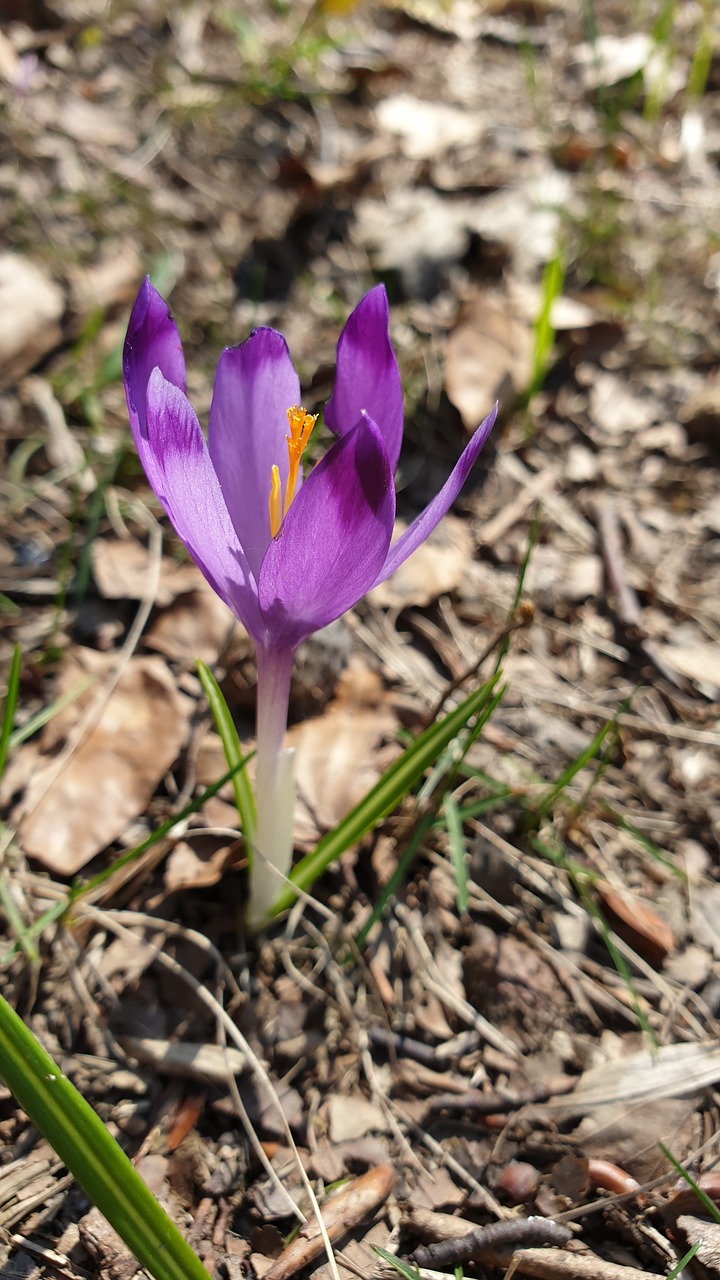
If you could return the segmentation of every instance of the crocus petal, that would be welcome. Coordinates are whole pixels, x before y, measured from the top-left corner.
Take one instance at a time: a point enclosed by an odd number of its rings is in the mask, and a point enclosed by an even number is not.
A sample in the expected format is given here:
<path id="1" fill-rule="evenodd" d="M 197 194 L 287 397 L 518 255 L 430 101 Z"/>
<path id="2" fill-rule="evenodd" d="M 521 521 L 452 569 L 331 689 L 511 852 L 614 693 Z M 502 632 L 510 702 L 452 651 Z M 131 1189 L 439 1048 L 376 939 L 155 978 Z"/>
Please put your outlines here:
<path id="1" fill-rule="evenodd" d="M 491 412 L 477 429 L 441 490 L 424 510 L 391 546 L 381 570 L 373 584 L 374 587 L 386 580 L 427 538 L 447 512 L 459 493 L 476 459 L 483 447 L 495 423 L 498 408 L 497 403 Z"/>
<path id="2" fill-rule="evenodd" d="M 403 429 L 403 401 L 400 375 L 389 334 L 389 309 L 384 285 L 378 285 L 367 293 L 349 317 L 338 342 L 336 377 L 332 395 L 324 410 L 324 420 L 334 433 L 341 436 L 353 429 L 364 411 L 377 424 L 383 439 L 393 475 L 396 469 L 401 446 Z"/>
<path id="3" fill-rule="evenodd" d="M 157 461 L 148 447 L 146 419 L 146 394 L 149 378 L 154 368 L 158 367 L 169 382 L 184 392 L 186 384 L 185 365 L 179 333 L 166 302 L 146 278 L 138 294 L 132 310 L 123 351 L 123 376 L 130 423 L 139 457 L 151 484 L 157 490 Z"/>
<path id="4" fill-rule="evenodd" d="M 198 420 L 184 392 L 166 380 L 157 367 L 150 376 L 146 394 L 146 450 L 152 465 L 145 464 L 148 477 L 174 528 L 211 586 L 233 611 L 257 643 L 264 639 L 264 629 L 258 607 L 257 590 L 228 513 Z"/>
<path id="5" fill-rule="evenodd" d="M 390 466 L 383 439 L 376 424 L 364 414 L 354 430 L 342 436 L 309 475 L 284 520 L 278 536 L 271 541 L 260 572 L 259 587 L 260 606 L 274 645 L 281 647 L 296 646 L 311 633 L 329 624 L 358 601 L 375 579 L 385 559 L 393 528 L 395 497 Z"/>
<path id="6" fill-rule="evenodd" d="M 273 465 L 278 465 L 284 493 L 288 469 L 286 437 L 288 433 L 287 409 L 299 403 L 300 387 L 284 338 L 271 328 L 261 328 L 253 332 L 245 342 L 222 353 L 217 368 L 209 421 L 209 450 L 232 522 L 253 574 L 257 577 L 271 537 L 268 507 Z"/>

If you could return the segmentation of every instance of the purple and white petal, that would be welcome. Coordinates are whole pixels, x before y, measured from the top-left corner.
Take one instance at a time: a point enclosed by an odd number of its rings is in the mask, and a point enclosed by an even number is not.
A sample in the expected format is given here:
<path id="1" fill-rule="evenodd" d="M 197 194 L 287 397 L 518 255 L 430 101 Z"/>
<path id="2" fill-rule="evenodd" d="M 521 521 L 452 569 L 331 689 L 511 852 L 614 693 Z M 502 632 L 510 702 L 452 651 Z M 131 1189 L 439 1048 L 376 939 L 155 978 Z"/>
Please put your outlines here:
<path id="1" fill-rule="evenodd" d="M 428 537 L 454 502 L 466 480 L 495 423 L 498 408 L 497 403 L 491 412 L 477 429 L 441 490 L 423 511 L 391 546 L 381 570 L 372 585 L 376 586 L 387 579 Z"/>
<path id="2" fill-rule="evenodd" d="M 401 447 L 403 428 L 403 403 L 401 378 L 389 335 L 389 309 L 384 285 L 378 285 L 367 293 L 349 317 L 338 342 L 336 375 L 333 393 L 324 410 L 324 420 L 336 435 L 341 436 L 353 429 L 364 411 L 376 423 L 382 435 L 393 475 L 396 469 Z"/>
<path id="3" fill-rule="evenodd" d="M 307 478 L 283 522 L 278 535 L 271 542 L 263 563 L 258 584 L 260 605 L 273 644 L 280 648 L 294 647 L 313 632 L 329 624 L 359 600 L 373 583 L 386 557 L 394 523 L 395 497 L 389 461 L 382 437 L 375 423 L 364 414 L 354 430 L 342 436 Z"/>
<path id="4" fill-rule="evenodd" d="M 132 310 L 123 350 L 123 376 L 130 423 L 139 457 L 151 484 L 155 488 L 156 461 L 148 449 L 146 422 L 146 394 L 149 378 L 154 368 L 159 367 L 165 378 L 183 392 L 186 385 L 185 365 L 179 332 L 166 302 L 146 277 L 140 289 Z"/>
<path id="5" fill-rule="evenodd" d="M 153 463 L 148 477 L 174 528 L 209 583 L 236 615 L 257 643 L 264 642 L 265 632 L 258 605 L 256 585 L 229 516 L 198 420 L 184 392 L 164 378 L 157 367 L 150 376 L 146 396 L 146 450 Z"/>
<path id="6" fill-rule="evenodd" d="M 233 524 L 252 571 L 256 579 L 271 537 L 268 508 L 273 464 L 278 466 L 284 493 L 288 469 L 287 435 L 289 430 L 286 410 L 299 403 L 300 385 L 284 338 L 272 328 L 261 328 L 254 331 L 245 342 L 222 353 L 218 364 L 210 413 L 209 450 Z"/>

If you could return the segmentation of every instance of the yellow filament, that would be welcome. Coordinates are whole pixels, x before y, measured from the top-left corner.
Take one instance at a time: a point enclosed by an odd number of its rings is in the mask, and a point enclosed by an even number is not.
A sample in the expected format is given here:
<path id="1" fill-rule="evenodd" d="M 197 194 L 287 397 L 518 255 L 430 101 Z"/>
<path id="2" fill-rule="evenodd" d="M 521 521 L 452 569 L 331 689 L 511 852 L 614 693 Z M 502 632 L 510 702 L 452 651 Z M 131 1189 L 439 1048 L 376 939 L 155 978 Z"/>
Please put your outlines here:
<path id="1" fill-rule="evenodd" d="M 288 447 L 289 469 L 283 509 L 283 516 L 287 513 L 294 496 L 301 458 L 306 448 L 318 415 L 308 414 L 304 408 L 296 405 L 287 410 L 287 414 L 290 431 L 290 435 L 286 437 Z"/>
<path id="2" fill-rule="evenodd" d="M 271 489 L 268 504 L 270 521 L 271 537 L 275 538 L 279 531 L 283 516 L 281 496 L 281 485 L 279 469 L 277 465 L 273 465 L 271 471 Z"/>
<path id="3" fill-rule="evenodd" d="M 271 537 L 276 538 L 283 519 L 287 513 L 294 497 L 302 456 L 306 448 L 318 415 L 308 414 L 305 409 L 296 405 L 286 410 L 291 434 L 286 436 L 289 464 L 287 484 L 283 503 L 279 467 L 273 464 L 271 471 L 271 487 L 268 505 L 269 509 Z"/>

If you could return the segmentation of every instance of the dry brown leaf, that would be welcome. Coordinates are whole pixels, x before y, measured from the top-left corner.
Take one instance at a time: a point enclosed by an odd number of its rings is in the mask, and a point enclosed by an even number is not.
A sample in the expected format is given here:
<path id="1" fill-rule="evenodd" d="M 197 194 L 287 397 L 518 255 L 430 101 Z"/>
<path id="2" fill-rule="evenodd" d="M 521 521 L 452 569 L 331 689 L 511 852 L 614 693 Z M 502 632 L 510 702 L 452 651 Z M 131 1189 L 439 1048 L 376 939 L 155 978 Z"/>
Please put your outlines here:
<path id="1" fill-rule="evenodd" d="M 34 262 L 17 254 L 3 253 L 0 257 L 0 388 L 6 387 L 34 367 L 37 362 L 58 344 L 61 338 L 61 322 L 65 306 L 64 292 Z"/>
<path id="2" fill-rule="evenodd" d="M 166 861 L 164 875 L 164 887 L 168 893 L 191 889 L 207 888 L 219 883 L 228 869 L 229 865 L 240 856 L 241 846 L 239 842 L 218 844 L 218 840 L 212 837 L 203 837 L 201 832 L 192 844 L 187 841 L 178 841 Z"/>
<path id="3" fill-rule="evenodd" d="M 715 641 L 686 646 L 663 646 L 660 651 L 662 658 L 679 672 L 692 680 L 702 689 L 707 690 L 709 696 L 716 697 L 720 688 L 720 649 Z"/>
<path id="4" fill-rule="evenodd" d="M 448 398 L 458 410 L 467 430 L 474 431 L 496 400 L 508 401 L 527 385 L 530 374 L 531 329 L 528 323 L 499 302 L 479 296 L 463 308 L 455 327 L 449 335 L 446 354 L 445 387 Z"/>
<path id="5" fill-rule="evenodd" d="M 391 1131 L 386 1113 L 381 1106 L 356 1094 L 351 1097 L 333 1093 L 328 1100 L 327 1109 L 330 1139 L 333 1144 L 360 1138 L 369 1133 L 385 1133 Z"/>
<path id="6" fill-rule="evenodd" d="M 397 724 L 394 714 L 385 702 L 381 683 L 378 678 L 359 663 L 352 663 L 340 678 L 337 696 L 323 715 L 294 726 L 288 734 L 288 745 L 296 747 L 295 776 L 299 801 L 295 834 L 300 843 L 317 839 L 320 829 L 328 829 L 336 825 L 376 782 L 386 761 L 381 766 L 377 761 L 378 748 L 383 741 L 393 737 Z"/>
<path id="7" fill-rule="evenodd" d="M 92 567 L 94 579 L 100 595 L 107 599 L 139 600 L 144 598 L 147 589 L 150 554 L 147 547 L 136 541 L 129 539 L 95 538 L 92 547 Z M 159 606 L 167 606 L 180 595 L 187 593 L 197 587 L 199 572 L 193 564 L 187 563 L 179 565 L 167 557 L 163 557 L 155 604 Z"/>
<path id="8" fill-rule="evenodd" d="M 154 620 L 144 637 L 147 646 L 163 654 L 172 661 L 194 668 L 197 657 L 212 666 L 227 647 L 233 634 L 245 635 L 240 625 L 198 571 L 194 571 L 195 590 L 180 597 Z"/>
<path id="9" fill-rule="evenodd" d="M 441 595 L 455 591 L 463 581 L 474 550 L 472 536 L 466 522 L 448 514 L 428 538 L 388 580 L 372 590 L 368 597 L 372 604 L 386 608 L 426 607 Z M 403 521 L 396 521 L 395 538 L 399 537 L 406 527 Z"/>
<path id="10" fill-rule="evenodd" d="M 638 953 L 659 969 L 666 957 L 675 950 L 675 938 L 672 930 L 665 920 L 646 902 L 626 891 L 619 891 L 605 881 L 598 881 L 596 887 L 603 906 L 614 916 L 621 927 L 620 931 Z"/>
<path id="11" fill-rule="evenodd" d="M 480 137 L 484 127 L 481 118 L 475 114 L 443 102 L 419 99 L 411 94 L 400 93 L 381 99 L 374 111 L 380 130 L 388 132 L 400 138 L 403 153 L 412 159 L 427 159 L 451 147 L 476 142 Z"/>
<path id="12" fill-rule="evenodd" d="M 39 769 L 29 784 L 22 810 L 29 815 L 22 821 L 21 836 L 25 852 L 58 875 L 72 875 L 122 834 L 129 822 L 143 812 L 164 773 L 175 761 L 184 742 L 192 704 L 178 693 L 164 662 L 153 657 L 138 657 L 131 659 L 96 724 L 46 791 L 47 779 L 54 770 L 54 760 Z M 115 657 L 77 648 L 66 663 L 58 695 L 77 686 L 88 673 L 102 677 L 110 670 Z M 43 746 L 54 745 L 60 728 L 79 715 L 81 699 L 49 725 Z"/>

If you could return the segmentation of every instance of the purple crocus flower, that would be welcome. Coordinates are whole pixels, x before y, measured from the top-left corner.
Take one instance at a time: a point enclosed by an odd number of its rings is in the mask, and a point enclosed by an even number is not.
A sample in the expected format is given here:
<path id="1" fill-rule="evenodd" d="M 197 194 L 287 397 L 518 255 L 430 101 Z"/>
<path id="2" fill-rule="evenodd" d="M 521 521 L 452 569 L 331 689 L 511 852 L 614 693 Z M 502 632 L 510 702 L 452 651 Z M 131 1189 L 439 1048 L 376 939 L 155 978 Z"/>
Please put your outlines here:
<path id="1" fill-rule="evenodd" d="M 300 407 L 300 385 L 283 336 L 271 328 L 256 328 L 245 342 L 222 352 L 215 377 L 207 443 L 187 396 L 184 359 L 179 333 L 165 301 L 146 279 L 133 307 L 125 343 L 123 369 L 130 423 L 138 453 L 150 483 L 176 531 L 208 581 L 242 623 L 256 646 L 258 673 L 256 798 L 257 830 L 248 834 L 254 850 L 286 876 L 291 863 L 293 790 L 291 753 L 283 750 L 292 666 L 296 649 L 309 635 L 331 623 L 396 570 L 426 539 L 455 500 L 495 422 L 496 408 L 479 426 L 440 492 L 392 545 L 395 512 L 394 476 L 402 442 L 403 408 L 400 375 L 389 336 L 387 299 L 383 285 L 370 290 L 352 313 L 338 341 L 335 386 L 323 418 L 337 439 L 305 479 L 301 460 L 316 418 Z M 261 875 L 256 859 L 251 869 L 249 919 L 258 924 L 267 914 L 281 887 L 277 877 Z"/>

